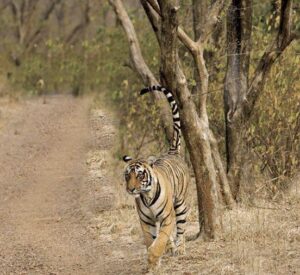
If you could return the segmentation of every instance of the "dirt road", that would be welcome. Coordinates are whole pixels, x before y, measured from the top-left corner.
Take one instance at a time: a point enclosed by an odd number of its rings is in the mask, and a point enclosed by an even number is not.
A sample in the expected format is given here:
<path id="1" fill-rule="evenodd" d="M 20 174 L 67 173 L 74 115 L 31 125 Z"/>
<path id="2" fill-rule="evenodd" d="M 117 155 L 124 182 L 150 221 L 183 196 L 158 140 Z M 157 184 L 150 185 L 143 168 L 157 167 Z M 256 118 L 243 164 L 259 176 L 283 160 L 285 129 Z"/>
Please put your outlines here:
<path id="1" fill-rule="evenodd" d="M 74 98 L 70 96 L 48 96 L 44 105 L 42 99 L 23 100 L 18 103 L 0 102 L 0 274 L 60 275 L 71 274 L 103 275 L 110 274 L 144 274 L 146 270 L 146 253 L 136 211 L 131 197 L 126 195 L 122 173 L 123 169 L 114 155 L 113 145 L 118 143 L 115 137 L 118 130 L 112 114 L 104 109 L 91 109 L 92 100 L 84 98 Z M 210 242 L 196 241 L 187 243 L 187 252 L 185 256 L 172 257 L 165 255 L 162 259 L 161 274 L 299 274 L 300 210 L 300 197 L 294 194 L 276 203 L 266 202 L 258 207 L 241 206 L 231 211 L 226 211 L 222 217 L 222 234 L 219 239 Z M 191 182 L 189 199 L 192 209 L 188 224 L 188 231 L 195 232 L 197 228 L 196 196 L 195 185 Z"/>
<path id="2" fill-rule="evenodd" d="M 2 122 L 0 133 L 0 221 L 0 274 L 105 274 L 114 273 L 114 269 L 107 265 L 106 252 L 111 249 L 111 244 L 101 240 L 93 230 L 93 223 L 94 211 L 101 211 L 101 201 L 101 197 L 95 198 L 95 186 L 102 181 L 89 178 L 86 164 L 87 154 L 95 145 L 95 138 L 90 128 L 89 110 L 90 100 L 68 96 L 51 96 L 46 99 L 46 105 L 40 99 L 28 100 L 11 106 L 2 105 L 0 110 Z M 104 119 L 96 126 L 98 131 L 102 146 L 109 148 L 111 144 L 107 138 L 111 133 L 104 132 L 110 122 Z M 99 199 L 98 208 L 95 204 L 95 199 Z"/>

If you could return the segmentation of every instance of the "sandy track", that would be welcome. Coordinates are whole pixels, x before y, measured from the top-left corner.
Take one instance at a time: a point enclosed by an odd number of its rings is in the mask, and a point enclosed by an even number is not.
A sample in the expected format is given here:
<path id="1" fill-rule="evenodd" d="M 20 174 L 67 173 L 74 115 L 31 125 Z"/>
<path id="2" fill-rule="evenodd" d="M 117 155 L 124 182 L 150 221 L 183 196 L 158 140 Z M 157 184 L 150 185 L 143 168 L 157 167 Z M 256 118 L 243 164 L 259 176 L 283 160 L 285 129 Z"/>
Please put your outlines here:
<path id="1" fill-rule="evenodd" d="M 0 219 L 1 223 L 0 232 L 0 274 L 89 274 L 92 269 L 100 275 L 102 267 L 101 258 L 97 256 L 97 262 L 95 266 L 95 243 L 88 231 L 88 219 L 90 194 L 86 186 L 86 169 L 85 162 L 87 150 L 92 146 L 88 122 L 89 100 L 83 99 L 77 99 L 67 96 L 54 96 L 47 98 L 47 104 L 42 104 L 40 99 L 32 100 L 19 104 L 14 109 L 0 133 Z M 2 109 L 2 114 L 7 111 Z"/>
<path id="2" fill-rule="evenodd" d="M 112 113 L 103 109 L 90 111 L 91 100 L 83 98 L 74 98 L 70 96 L 53 96 L 46 99 L 47 104 L 43 104 L 41 99 L 29 100 L 12 105 L 0 103 L 0 274 L 63 274 L 79 274 L 96 275 L 117 274 L 128 275 L 145 273 L 146 263 L 146 253 L 136 212 L 134 208 L 133 199 L 126 195 L 121 166 L 113 154 L 113 144 L 117 143 L 114 138 L 118 131 Z M 299 274 L 300 267 L 299 246 L 300 239 L 299 212 L 300 201 L 298 196 L 291 196 L 279 203 L 260 208 L 239 207 L 223 214 L 223 232 L 220 238 L 211 242 L 196 241 L 187 243 L 187 255 L 174 257 L 164 255 L 160 274 Z M 188 228 L 192 233 L 197 227 L 195 185 L 190 185 L 190 199 L 192 207 Z"/>

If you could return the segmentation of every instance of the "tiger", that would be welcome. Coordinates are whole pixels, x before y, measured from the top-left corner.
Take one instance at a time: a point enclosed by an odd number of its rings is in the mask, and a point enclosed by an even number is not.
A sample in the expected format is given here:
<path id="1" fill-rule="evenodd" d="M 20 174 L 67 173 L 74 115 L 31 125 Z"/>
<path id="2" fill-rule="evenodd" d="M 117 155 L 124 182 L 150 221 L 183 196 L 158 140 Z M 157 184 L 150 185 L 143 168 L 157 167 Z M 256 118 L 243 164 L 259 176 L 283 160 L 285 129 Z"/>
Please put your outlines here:
<path id="1" fill-rule="evenodd" d="M 154 91 L 158 91 L 163 92 L 167 99 L 172 110 L 173 122 L 173 136 L 168 152 L 163 154 L 159 157 L 150 157 L 147 159 L 134 159 L 128 156 L 124 156 L 123 160 L 128 163 L 125 170 L 126 191 L 135 197 L 135 202 L 140 221 L 148 256 L 148 269 L 154 269 L 158 267 L 160 263 L 160 259 L 166 250 L 175 255 L 185 254 L 185 237 L 186 219 L 188 214 L 189 208 L 186 201 L 188 184 L 190 180 L 188 169 L 184 161 L 180 155 L 181 126 L 178 106 L 173 96 L 172 92 L 161 86 L 151 86 L 141 90 L 141 95 Z"/>

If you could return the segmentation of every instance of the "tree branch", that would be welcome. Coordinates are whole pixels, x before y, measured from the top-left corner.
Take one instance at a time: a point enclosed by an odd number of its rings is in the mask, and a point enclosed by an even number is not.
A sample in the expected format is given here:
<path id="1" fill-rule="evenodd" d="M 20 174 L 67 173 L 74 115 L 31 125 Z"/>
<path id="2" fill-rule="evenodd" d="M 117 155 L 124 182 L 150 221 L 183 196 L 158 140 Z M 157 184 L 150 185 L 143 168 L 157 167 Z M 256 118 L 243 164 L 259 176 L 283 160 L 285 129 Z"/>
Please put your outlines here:
<path id="1" fill-rule="evenodd" d="M 219 20 L 219 17 L 222 11 L 229 6 L 230 2 L 230 0 L 217 0 L 212 4 L 207 13 L 206 20 L 205 18 L 205 22 L 203 25 L 203 29 L 199 38 L 200 41 L 202 41 L 202 43 L 206 42 L 210 34 L 213 30 L 213 29 Z"/>
<path id="2" fill-rule="evenodd" d="M 47 21 L 54 10 L 55 6 L 62 0 L 53 0 L 44 10 L 40 16 L 38 21 L 37 28 L 33 31 L 31 35 L 30 34 L 30 30 L 27 30 L 27 38 L 25 44 L 25 49 L 28 50 L 35 41 L 35 40 L 42 30 L 44 25 L 42 23 L 45 21 Z"/>
<path id="3" fill-rule="evenodd" d="M 147 1 L 155 11 L 156 11 L 159 16 L 161 16 L 160 8 L 156 1 L 157 0 L 147 0 Z"/>
<path id="4" fill-rule="evenodd" d="M 144 60 L 139 43 L 134 27 L 121 1 L 119 0 L 109 0 L 110 5 L 112 6 L 120 22 L 127 37 L 129 43 L 130 53 L 130 58 L 135 69 L 140 78 L 145 86 L 149 86 L 156 85 L 159 83 L 147 65 Z M 159 104 L 162 118 L 162 123 L 166 133 L 168 140 L 172 140 L 173 131 L 171 125 L 172 125 L 171 120 L 169 114 L 169 107 L 164 95 L 158 92 L 154 92 L 154 96 L 158 103 Z"/>
<path id="5" fill-rule="evenodd" d="M 11 5 L 10 1 L 8 0 L 2 0 L 2 2 L 0 4 L 0 12 L 1 12 L 6 9 L 9 5 Z"/>
<path id="6" fill-rule="evenodd" d="M 145 11 L 149 21 L 156 36 L 157 40 L 160 46 L 161 41 L 160 30 L 160 20 L 158 16 L 153 12 L 153 8 L 150 8 L 147 0 L 140 0 L 141 3 Z M 151 4 L 150 6 L 152 7 Z"/>
<path id="7" fill-rule="evenodd" d="M 200 115 L 203 119 L 208 120 L 207 115 L 206 108 L 206 104 L 208 84 L 208 77 L 209 77 L 204 58 L 203 53 L 203 46 L 201 41 L 199 40 L 196 42 L 191 39 L 181 27 L 177 27 L 177 33 L 178 37 L 183 44 L 185 45 L 192 55 L 195 63 L 199 77 L 201 85 L 200 84 L 199 101 Z M 147 0 L 147 1 L 152 3 L 151 6 L 153 5 L 155 10 L 159 14 L 161 14 L 159 6 L 157 6 L 153 0 Z"/>
<path id="8" fill-rule="evenodd" d="M 200 40 L 196 42 L 191 39 L 184 31 L 183 29 L 179 27 L 177 32 L 179 38 L 181 42 L 185 45 L 192 55 L 196 66 L 198 78 L 200 79 L 199 94 L 199 111 L 200 117 L 201 117 L 206 120 L 208 120 L 206 109 L 206 104 L 208 88 L 208 80 L 209 76 L 205 63 L 204 57 L 203 55 L 204 51 L 203 46 Z"/>
<path id="9" fill-rule="evenodd" d="M 177 34 L 178 32 L 178 37 L 180 40 L 190 52 L 191 54 L 193 51 L 193 50 L 196 46 L 196 42 L 188 36 L 184 30 L 180 27 L 178 27 Z"/>
<path id="10" fill-rule="evenodd" d="M 77 33 L 82 33 L 85 28 L 89 25 L 90 21 L 89 13 L 90 9 L 89 1 L 85 1 L 84 3 L 84 7 L 81 7 L 83 16 L 82 14 L 81 22 L 75 26 L 66 38 L 65 41 L 65 43 L 69 43 L 75 40 L 73 39 L 79 34 Z"/>
<path id="11" fill-rule="evenodd" d="M 129 43 L 130 51 L 130 57 L 134 65 L 136 71 L 142 80 L 145 85 L 157 85 L 158 82 L 149 68 L 145 62 L 142 54 L 137 36 L 133 25 L 121 1 L 119 0 L 109 0 L 109 1 L 113 8 L 126 34 Z"/>
<path id="12" fill-rule="evenodd" d="M 18 22 L 18 13 L 17 8 L 14 2 L 10 0 L 8 4 L 13 17 L 15 22 Z M 17 23 L 17 26 L 13 29 L 15 29 L 14 31 L 14 35 L 18 42 L 20 41 L 20 33 L 19 26 Z"/>
<path id="13" fill-rule="evenodd" d="M 296 35 L 291 33 L 292 17 L 292 0 L 282 0 L 281 4 L 280 19 L 280 23 L 276 39 L 272 44 L 265 52 L 261 58 L 257 66 L 253 77 L 250 85 L 247 92 L 247 99 L 244 103 L 245 113 L 246 117 L 250 117 L 255 104 L 264 86 L 265 80 L 272 66 L 277 59 L 296 37 Z"/>
<path id="14" fill-rule="evenodd" d="M 197 0 L 193 0 L 192 2 L 193 18 L 193 22 L 194 40 L 196 41 L 199 39 L 202 34 L 203 30 L 203 26 L 205 25 L 206 21 L 206 17 L 208 10 L 209 1 Z"/>

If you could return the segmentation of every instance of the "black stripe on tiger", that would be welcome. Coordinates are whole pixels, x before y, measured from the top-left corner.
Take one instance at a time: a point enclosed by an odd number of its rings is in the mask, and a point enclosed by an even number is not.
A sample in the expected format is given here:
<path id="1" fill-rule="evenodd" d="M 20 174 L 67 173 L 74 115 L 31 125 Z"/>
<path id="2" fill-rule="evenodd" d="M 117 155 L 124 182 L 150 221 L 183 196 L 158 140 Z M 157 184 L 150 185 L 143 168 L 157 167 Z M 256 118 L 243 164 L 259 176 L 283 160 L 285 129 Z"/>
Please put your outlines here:
<path id="1" fill-rule="evenodd" d="M 149 206 L 150 207 L 155 204 L 155 203 L 158 199 L 161 193 L 161 188 L 158 180 L 157 185 L 157 189 L 155 195 L 155 196 Z"/>
<path id="2" fill-rule="evenodd" d="M 161 209 L 156 216 L 157 219 L 163 212 L 166 206 L 168 201 L 166 200 L 163 207 Z"/>
<path id="3" fill-rule="evenodd" d="M 178 213 L 176 213 L 176 217 L 178 217 L 187 213 L 188 209 L 186 207 L 182 212 Z"/>
<path id="4" fill-rule="evenodd" d="M 184 201 L 179 202 L 181 203 L 175 205 L 174 209 L 176 210 L 178 208 L 182 205 L 183 205 Z"/>
<path id="5" fill-rule="evenodd" d="M 167 218 L 171 215 L 171 210 L 168 215 L 167 213 L 167 216 L 164 217 L 161 222 L 160 225 L 163 225 Z"/>
<path id="6" fill-rule="evenodd" d="M 144 220 L 140 217 L 140 220 L 144 223 L 150 226 L 155 227 L 155 224 L 150 223 Z"/>
<path id="7" fill-rule="evenodd" d="M 151 217 L 150 217 L 144 213 L 141 209 L 141 207 L 137 204 L 138 209 L 142 215 L 146 218 L 151 221 L 152 220 Z M 140 218 L 142 218 L 141 216 Z"/>
<path id="8" fill-rule="evenodd" d="M 142 89 L 140 92 L 141 95 L 145 94 L 152 91 L 160 91 L 164 93 L 168 101 L 172 111 L 173 121 L 173 126 L 174 130 L 173 134 L 172 143 L 169 150 L 168 154 L 178 154 L 180 151 L 180 144 L 181 130 L 181 126 L 178 106 L 173 96 L 172 92 L 163 87 L 159 86 L 152 86 Z"/>

